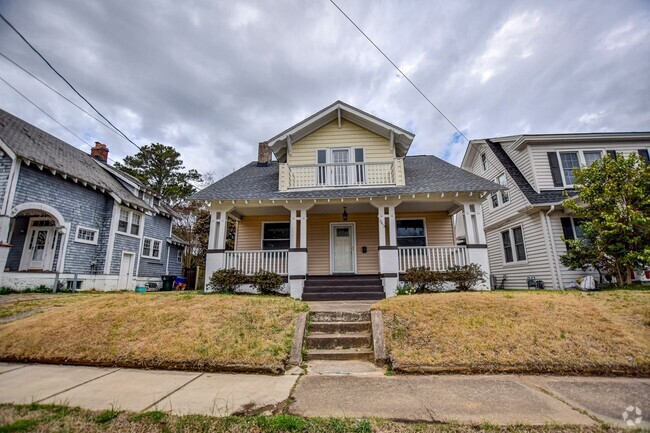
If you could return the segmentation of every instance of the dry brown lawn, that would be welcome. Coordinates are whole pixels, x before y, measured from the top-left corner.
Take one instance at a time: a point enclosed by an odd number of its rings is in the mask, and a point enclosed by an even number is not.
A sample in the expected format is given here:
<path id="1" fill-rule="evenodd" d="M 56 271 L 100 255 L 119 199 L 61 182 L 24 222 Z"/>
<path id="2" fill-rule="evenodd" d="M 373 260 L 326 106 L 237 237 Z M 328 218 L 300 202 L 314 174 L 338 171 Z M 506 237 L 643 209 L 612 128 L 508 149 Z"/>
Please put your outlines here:
<path id="1" fill-rule="evenodd" d="M 491 372 L 610 374 L 650 375 L 650 291 L 639 290 L 629 291 L 620 290 L 593 293 L 536 291 L 445 293 L 396 297 L 379 302 L 372 308 L 382 310 L 386 328 L 386 340 L 395 370 L 410 372 L 465 372 L 470 373 Z"/>
<path id="2" fill-rule="evenodd" d="M 91 296 L 97 296 L 99 295 L 91 292 L 84 292 L 75 294 L 58 294 L 54 295 L 44 294 L 18 294 L 4 295 L 0 296 L 0 321 L 9 320 L 14 316 L 35 311 L 41 311 L 47 309 L 60 307 L 72 303 L 87 299 Z"/>
<path id="3" fill-rule="evenodd" d="M 79 296 L 76 301 L 29 317 L 0 325 L 0 359 L 36 362 L 184 369 L 208 371 L 282 371 L 291 349 L 295 318 L 299 312 L 307 309 L 306 304 L 289 298 L 279 297 L 228 295 L 209 295 L 186 293 L 115 293 L 90 296 Z"/>

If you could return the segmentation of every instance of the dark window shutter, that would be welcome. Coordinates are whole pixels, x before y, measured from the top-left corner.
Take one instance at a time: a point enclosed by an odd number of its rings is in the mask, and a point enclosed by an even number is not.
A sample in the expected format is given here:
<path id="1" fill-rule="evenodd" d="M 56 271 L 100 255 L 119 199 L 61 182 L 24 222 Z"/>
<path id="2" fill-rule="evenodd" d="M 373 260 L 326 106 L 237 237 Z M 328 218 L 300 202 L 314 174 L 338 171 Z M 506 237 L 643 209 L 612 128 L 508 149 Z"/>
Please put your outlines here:
<path id="1" fill-rule="evenodd" d="M 638 153 L 642 160 L 643 159 L 646 164 L 649 164 L 650 162 L 650 155 L 648 150 L 646 149 L 640 149 L 639 148 Z"/>
<path id="2" fill-rule="evenodd" d="M 612 160 L 615 160 L 617 156 L 616 151 L 614 150 L 608 150 L 606 151 L 609 156 Z"/>
<path id="3" fill-rule="evenodd" d="M 562 187 L 563 183 L 559 163 L 556 152 L 547 152 L 550 167 L 553 180 L 554 187 Z"/>
<path id="4" fill-rule="evenodd" d="M 573 240 L 575 237 L 570 217 L 564 217 L 560 218 L 562 226 L 563 234 L 564 238 Z M 568 249 L 568 243 L 567 245 L 566 243 L 567 247 Z"/>

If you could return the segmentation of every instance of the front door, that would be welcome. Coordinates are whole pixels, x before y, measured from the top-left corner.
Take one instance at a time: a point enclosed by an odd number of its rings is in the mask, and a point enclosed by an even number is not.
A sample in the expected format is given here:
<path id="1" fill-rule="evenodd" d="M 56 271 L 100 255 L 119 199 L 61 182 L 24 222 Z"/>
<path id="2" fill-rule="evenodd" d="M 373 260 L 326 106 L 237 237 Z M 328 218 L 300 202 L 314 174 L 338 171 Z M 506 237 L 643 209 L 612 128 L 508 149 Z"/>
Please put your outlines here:
<path id="1" fill-rule="evenodd" d="M 332 273 L 355 273 L 356 268 L 355 247 L 354 224 L 331 224 L 331 269 Z"/>
<path id="2" fill-rule="evenodd" d="M 21 262 L 20 270 L 43 271 L 50 271 L 53 265 L 54 253 L 56 246 L 56 233 L 55 224 L 53 220 L 46 218 L 31 218 L 25 241 L 25 245 Z"/>
<path id="3" fill-rule="evenodd" d="M 131 280 L 134 268 L 134 254 L 132 253 L 123 252 L 120 268 L 120 273 L 119 277 L 118 290 L 130 290 Z"/>

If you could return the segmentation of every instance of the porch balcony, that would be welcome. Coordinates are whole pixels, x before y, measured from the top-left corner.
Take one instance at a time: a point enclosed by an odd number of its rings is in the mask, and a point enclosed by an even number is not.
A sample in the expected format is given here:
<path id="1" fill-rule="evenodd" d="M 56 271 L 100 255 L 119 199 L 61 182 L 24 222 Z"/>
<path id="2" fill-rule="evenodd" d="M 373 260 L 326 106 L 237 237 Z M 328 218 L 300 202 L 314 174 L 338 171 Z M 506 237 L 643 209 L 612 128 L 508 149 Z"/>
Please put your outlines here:
<path id="1" fill-rule="evenodd" d="M 434 271 L 445 271 L 452 266 L 464 266 L 470 263 L 467 249 L 463 246 L 428 246 L 424 247 L 398 247 L 399 272 L 403 273 L 412 268 L 423 267 L 427 267 Z"/>
<path id="2" fill-rule="evenodd" d="M 327 163 L 294 165 L 284 163 L 280 165 L 280 190 L 323 188 L 354 187 L 398 185 L 403 185 L 403 161 L 400 157 L 388 162 Z"/>

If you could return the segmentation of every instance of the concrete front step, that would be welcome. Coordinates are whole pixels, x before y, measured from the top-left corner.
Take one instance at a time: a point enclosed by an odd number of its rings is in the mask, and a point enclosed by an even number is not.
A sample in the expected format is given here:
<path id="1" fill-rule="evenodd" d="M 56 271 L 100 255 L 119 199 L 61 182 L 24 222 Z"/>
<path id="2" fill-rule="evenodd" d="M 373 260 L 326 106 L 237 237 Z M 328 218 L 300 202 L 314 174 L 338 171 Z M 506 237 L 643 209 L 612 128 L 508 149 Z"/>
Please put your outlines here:
<path id="1" fill-rule="evenodd" d="M 332 334 L 338 333 L 359 332 L 370 332 L 371 328 L 371 321 L 360 321 L 346 322 L 312 322 L 310 326 L 311 332 L 316 332 Z"/>
<path id="2" fill-rule="evenodd" d="M 344 292 L 322 293 L 303 293 L 302 300 L 307 301 L 324 301 L 347 300 L 380 300 L 385 298 L 385 294 L 383 292 L 370 292 L 356 291 L 354 292 Z"/>
<path id="3" fill-rule="evenodd" d="M 362 349 L 312 349 L 307 351 L 306 359 L 307 361 L 316 360 L 362 360 L 373 361 L 373 350 L 369 348 L 364 348 Z"/>
<path id="4" fill-rule="evenodd" d="M 316 323 L 323 322 L 370 322 L 370 311 L 358 312 L 347 312 L 341 311 L 329 312 L 321 311 L 319 312 L 314 312 L 310 313 L 310 321 L 312 325 Z"/>
<path id="5" fill-rule="evenodd" d="M 309 287 L 305 286 L 302 294 L 313 293 L 322 293 L 345 292 L 374 292 L 383 293 L 384 291 L 382 285 L 367 285 L 363 286 L 355 285 L 341 285 L 343 286 L 335 285 L 337 286 L 331 285 L 333 286 L 311 286 Z"/>
<path id="6" fill-rule="evenodd" d="M 368 348 L 371 344 L 371 336 L 369 332 L 360 332 L 356 333 L 326 334 L 316 333 L 312 334 L 307 337 L 307 349 L 337 349 Z"/>

